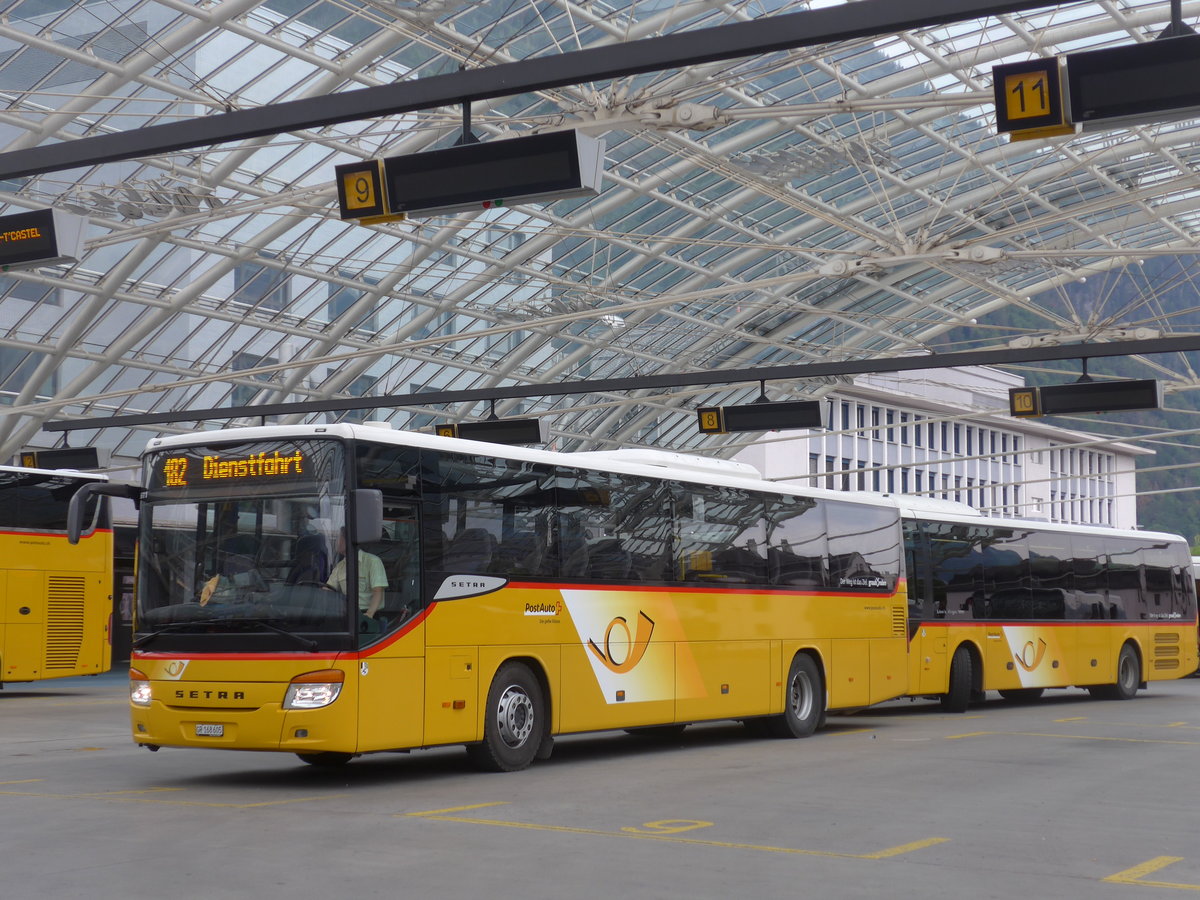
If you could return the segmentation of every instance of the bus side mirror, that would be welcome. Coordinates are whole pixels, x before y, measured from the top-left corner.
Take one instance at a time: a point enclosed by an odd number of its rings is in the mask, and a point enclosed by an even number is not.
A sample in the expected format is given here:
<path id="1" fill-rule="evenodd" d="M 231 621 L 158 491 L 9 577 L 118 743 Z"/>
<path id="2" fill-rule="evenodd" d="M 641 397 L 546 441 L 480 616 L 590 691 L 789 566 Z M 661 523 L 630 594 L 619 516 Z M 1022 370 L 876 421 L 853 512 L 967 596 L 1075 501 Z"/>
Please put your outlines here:
<path id="1" fill-rule="evenodd" d="M 354 491 L 355 523 L 354 540 L 358 543 L 366 543 L 380 541 L 383 535 L 383 506 L 382 491 L 375 489 L 358 489 Z"/>
<path id="2" fill-rule="evenodd" d="M 67 537 L 70 544 L 74 545 L 78 543 L 84 526 L 83 518 L 87 508 L 88 501 L 92 495 L 124 497 L 132 500 L 137 507 L 140 503 L 145 491 L 139 485 L 124 483 L 112 483 L 100 481 L 87 481 L 82 484 L 69 500 L 67 515 Z"/>

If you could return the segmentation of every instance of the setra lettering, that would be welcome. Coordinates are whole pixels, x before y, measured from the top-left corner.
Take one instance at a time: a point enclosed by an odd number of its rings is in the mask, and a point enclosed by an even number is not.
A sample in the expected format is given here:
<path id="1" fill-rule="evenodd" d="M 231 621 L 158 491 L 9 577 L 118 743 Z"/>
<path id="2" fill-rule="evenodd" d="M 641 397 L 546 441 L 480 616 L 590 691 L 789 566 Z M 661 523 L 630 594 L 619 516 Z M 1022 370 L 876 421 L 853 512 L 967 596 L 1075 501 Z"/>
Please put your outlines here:
<path id="1" fill-rule="evenodd" d="M 245 693 L 242 691 L 186 690 L 180 689 L 175 692 L 176 699 L 188 699 L 245 700 Z"/>

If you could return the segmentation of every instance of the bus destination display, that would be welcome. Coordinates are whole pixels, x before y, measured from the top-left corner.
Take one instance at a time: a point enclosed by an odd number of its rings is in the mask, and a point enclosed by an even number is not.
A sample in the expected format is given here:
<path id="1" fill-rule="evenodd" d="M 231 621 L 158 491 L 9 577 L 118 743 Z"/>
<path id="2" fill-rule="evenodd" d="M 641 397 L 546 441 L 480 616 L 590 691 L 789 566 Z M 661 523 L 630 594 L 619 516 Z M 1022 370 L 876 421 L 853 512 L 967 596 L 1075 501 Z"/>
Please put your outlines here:
<path id="1" fill-rule="evenodd" d="M 82 251 L 84 219 L 55 209 L 43 209 L 0 217 L 0 272 L 14 269 L 76 262 Z"/>
<path id="2" fill-rule="evenodd" d="M 195 487 L 217 484 L 230 485 L 240 483 L 265 483 L 297 480 L 307 474 L 308 461 L 299 449 L 292 451 L 267 451 L 245 454 L 163 454 L 155 461 L 153 474 L 156 487 L 175 488 Z"/>

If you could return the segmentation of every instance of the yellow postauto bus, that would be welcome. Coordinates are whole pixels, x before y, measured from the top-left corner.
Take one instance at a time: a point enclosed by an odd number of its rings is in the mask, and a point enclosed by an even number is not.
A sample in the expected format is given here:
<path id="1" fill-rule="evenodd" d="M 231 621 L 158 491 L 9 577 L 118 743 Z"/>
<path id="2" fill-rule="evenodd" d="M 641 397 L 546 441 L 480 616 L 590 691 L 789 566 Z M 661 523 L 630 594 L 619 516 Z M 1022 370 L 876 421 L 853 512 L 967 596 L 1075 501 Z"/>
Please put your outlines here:
<path id="1" fill-rule="evenodd" d="M 93 495 L 79 510 L 81 535 L 75 544 L 68 543 L 68 503 L 84 484 L 104 484 L 104 476 L 54 470 L 0 466 L 0 685 L 106 672 L 111 664 L 113 565 L 113 545 L 107 500 Z"/>
<path id="2" fill-rule="evenodd" d="M 654 451 L 563 453 L 493 445 L 363 425 L 314 425 L 236 429 L 152 440 L 145 454 L 143 486 L 109 486 L 140 501 L 139 563 L 131 674 L 132 737 L 145 747 L 195 747 L 292 752 L 308 763 L 335 766 L 359 754 L 461 744 L 481 768 L 514 771 L 550 754 L 554 735 L 613 729 L 673 731 L 704 720 L 743 720 L 752 733 L 801 738 L 818 729 L 828 709 L 856 709 L 905 694 L 907 687 L 906 595 L 901 578 L 901 522 L 894 501 L 770 485 L 751 466 Z"/>
<path id="3" fill-rule="evenodd" d="M 911 641 L 909 694 L 938 697 L 948 711 L 962 711 L 989 690 L 1015 702 L 1036 700 L 1047 688 L 1082 687 L 1100 698 L 1129 699 L 1149 681 L 1186 678 L 1197 669 L 1197 601 L 1189 545 L 1181 537 L 1168 534 L 987 518 L 964 506 L 902 498 Z"/>

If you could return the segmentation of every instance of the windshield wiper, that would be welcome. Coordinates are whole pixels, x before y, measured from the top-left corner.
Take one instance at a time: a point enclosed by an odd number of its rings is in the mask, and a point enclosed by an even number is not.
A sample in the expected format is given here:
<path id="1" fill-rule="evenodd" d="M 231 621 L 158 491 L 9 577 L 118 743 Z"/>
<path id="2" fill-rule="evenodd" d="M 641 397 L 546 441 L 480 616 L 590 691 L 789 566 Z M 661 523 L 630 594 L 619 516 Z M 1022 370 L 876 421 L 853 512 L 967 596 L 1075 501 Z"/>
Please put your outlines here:
<path id="1" fill-rule="evenodd" d="M 155 631 L 144 634 L 134 640 L 131 647 L 139 649 L 164 634 L 186 628 L 201 627 L 219 624 L 243 623 L 260 626 L 276 633 L 289 637 L 304 649 L 315 652 L 320 646 L 318 642 L 286 630 L 261 619 L 225 617 L 214 617 L 184 622 L 167 623 Z"/>
<path id="2" fill-rule="evenodd" d="M 244 618 L 229 621 L 235 621 L 244 622 L 261 626 L 276 633 L 287 636 L 295 641 L 306 650 L 315 651 L 320 647 L 317 641 L 303 637 L 295 633 L 279 627 L 263 619 L 252 619 Z"/>
<path id="3" fill-rule="evenodd" d="M 140 648 L 166 633 L 186 627 L 192 627 L 198 624 L 203 624 L 206 620 L 199 620 L 195 621 L 166 623 L 157 630 L 144 634 L 133 640 L 131 646 L 136 649 Z"/>

